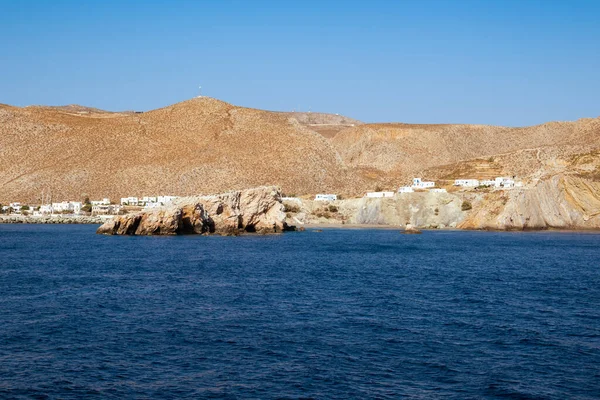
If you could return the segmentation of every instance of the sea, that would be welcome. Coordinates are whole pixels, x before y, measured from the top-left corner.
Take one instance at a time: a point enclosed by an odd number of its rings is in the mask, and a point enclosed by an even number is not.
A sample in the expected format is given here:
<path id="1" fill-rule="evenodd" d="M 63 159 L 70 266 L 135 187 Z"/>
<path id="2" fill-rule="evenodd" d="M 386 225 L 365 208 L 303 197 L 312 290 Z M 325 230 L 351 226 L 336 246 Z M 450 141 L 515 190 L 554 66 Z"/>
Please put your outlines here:
<path id="1" fill-rule="evenodd" d="M 95 235 L 95 225 L 0 225 L 0 399 L 184 399 L 500 399 L 600 399 L 600 235 L 595 233 L 426 231 L 419 235 L 404 235 L 393 229 L 313 229 L 276 235 L 227 237 L 209 236 L 133 237 Z"/>

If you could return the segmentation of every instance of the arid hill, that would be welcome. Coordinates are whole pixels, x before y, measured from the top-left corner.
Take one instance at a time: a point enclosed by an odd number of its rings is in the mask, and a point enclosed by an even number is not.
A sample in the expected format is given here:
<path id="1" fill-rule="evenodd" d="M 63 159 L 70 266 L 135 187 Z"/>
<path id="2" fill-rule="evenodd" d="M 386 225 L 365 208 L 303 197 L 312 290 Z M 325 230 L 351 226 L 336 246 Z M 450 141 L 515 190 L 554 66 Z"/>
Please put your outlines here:
<path id="1" fill-rule="evenodd" d="M 459 177 L 489 178 L 500 175 L 511 175 L 532 184 L 558 175 L 575 175 L 591 180 L 600 180 L 600 119 L 584 119 L 573 122 L 552 122 L 527 128 L 515 128 L 469 125 L 364 124 L 346 117 L 331 114 L 274 112 L 238 107 L 214 99 L 202 97 L 144 113 L 114 113 L 77 106 L 57 107 L 14 107 L 0 104 L 0 203 L 11 201 L 38 202 L 42 192 L 51 193 L 54 200 L 80 199 L 85 195 L 94 198 L 169 194 L 176 195 L 194 195 L 222 192 L 264 185 L 278 185 L 286 194 L 307 195 L 332 191 L 347 196 L 362 196 L 366 190 L 382 189 L 393 190 L 408 183 L 413 176 L 450 182 Z"/>
<path id="2" fill-rule="evenodd" d="M 69 111 L 39 107 L 18 108 L 0 105 L 0 202 L 19 201 L 35 202 L 40 198 L 42 190 L 53 195 L 54 200 L 79 199 L 86 195 L 95 198 L 163 194 L 186 195 L 221 192 L 269 184 L 279 185 L 287 193 L 313 193 L 323 191 L 337 191 L 357 186 L 357 182 L 345 167 L 330 143 L 323 137 L 284 114 L 237 107 L 211 98 L 197 98 L 141 114 L 74 114 Z"/>
<path id="3" fill-rule="evenodd" d="M 296 120 L 302 125 L 322 135 L 327 138 L 332 138 L 343 129 L 363 124 L 360 121 L 337 114 L 333 114 L 309 112 L 284 112 L 280 113 Z"/>
<path id="4" fill-rule="evenodd" d="M 600 148 L 600 118 L 579 120 L 574 122 L 552 122 L 532 127 L 514 128 L 473 125 L 366 124 L 342 130 L 332 139 L 332 143 L 349 168 L 370 168 L 381 172 L 385 179 L 395 184 L 403 182 L 407 183 L 413 175 L 433 179 L 454 179 L 463 177 L 488 178 L 502 174 L 525 178 L 535 175 L 540 178 L 556 166 L 568 164 L 570 157 Z"/>

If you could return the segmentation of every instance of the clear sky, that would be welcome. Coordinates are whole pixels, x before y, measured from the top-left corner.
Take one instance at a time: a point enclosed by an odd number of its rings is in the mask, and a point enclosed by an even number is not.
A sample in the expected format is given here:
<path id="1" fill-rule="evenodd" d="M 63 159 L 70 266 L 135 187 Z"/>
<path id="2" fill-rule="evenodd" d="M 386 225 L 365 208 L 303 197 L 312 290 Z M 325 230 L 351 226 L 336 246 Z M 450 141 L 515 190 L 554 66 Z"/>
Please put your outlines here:
<path id="1" fill-rule="evenodd" d="M 600 115 L 600 0 L 475 0 L 253 1 L 51 0 L 0 0 L 0 102 L 21 106 L 33 104 L 59 105 L 76 103 L 112 110 L 146 110 L 161 107 L 196 96 L 200 84 L 204 94 L 238 105 L 273 110 L 309 110 L 344 114 L 367 122 L 388 121 L 423 123 L 478 123 L 515 126 L 536 124 L 552 120 L 569 120 Z"/>

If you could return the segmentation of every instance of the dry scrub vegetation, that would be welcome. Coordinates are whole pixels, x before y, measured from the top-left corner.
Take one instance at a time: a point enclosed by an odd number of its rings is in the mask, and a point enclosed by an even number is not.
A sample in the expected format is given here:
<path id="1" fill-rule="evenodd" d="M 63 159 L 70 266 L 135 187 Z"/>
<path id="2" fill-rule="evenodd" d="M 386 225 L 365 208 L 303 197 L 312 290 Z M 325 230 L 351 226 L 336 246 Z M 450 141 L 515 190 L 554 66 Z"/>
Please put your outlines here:
<path id="1" fill-rule="evenodd" d="M 314 113 L 280 113 L 238 107 L 210 98 L 197 98 L 145 113 L 111 113 L 79 106 L 22 108 L 0 105 L 0 202 L 16 201 L 33 202 L 38 200 L 42 191 L 51 192 L 54 200 L 80 199 L 84 192 L 92 198 L 169 194 L 178 195 L 206 194 L 263 185 L 279 185 L 285 192 L 303 195 L 332 192 L 348 196 L 359 195 L 376 186 L 389 190 L 408 183 L 414 175 L 432 179 L 474 176 L 514 175 L 536 178 L 567 171 L 597 176 L 600 119 L 589 119 L 572 122 L 555 122 L 527 128 L 510 128 L 474 125 L 363 124 L 345 117 Z M 588 154 L 585 162 L 573 157 L 578 154 Z"/>

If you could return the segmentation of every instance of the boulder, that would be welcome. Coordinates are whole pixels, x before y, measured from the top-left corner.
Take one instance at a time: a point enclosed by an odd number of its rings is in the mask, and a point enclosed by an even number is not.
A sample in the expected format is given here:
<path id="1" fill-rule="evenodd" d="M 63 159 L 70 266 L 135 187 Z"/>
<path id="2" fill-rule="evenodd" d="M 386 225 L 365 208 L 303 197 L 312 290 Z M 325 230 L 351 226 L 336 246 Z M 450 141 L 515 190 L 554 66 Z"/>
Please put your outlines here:
<path id="1" fill-rule="evenodd" d="M 407 234 L 419 234 L 423 233 L 417 228 L 410 224 L 406 224 L 405 228 L 402 232 L 402 233 Z"/>
<path id="2" fill-rule="evenodd" d="M 117 235 L 165 235 L 188 234 L 209 234 L 232 235 L 248 232 L 264 233 L 276 233 L 295 229 L 285 223 L 284 207 L 281 201 L 280 189 L 276 187 L 261 187 L 209 196 L 198 196 L 181 198 L 166 206 L 137 213 L 118 216 L 106 222 L 96 232 L 100 234 Z"/>

